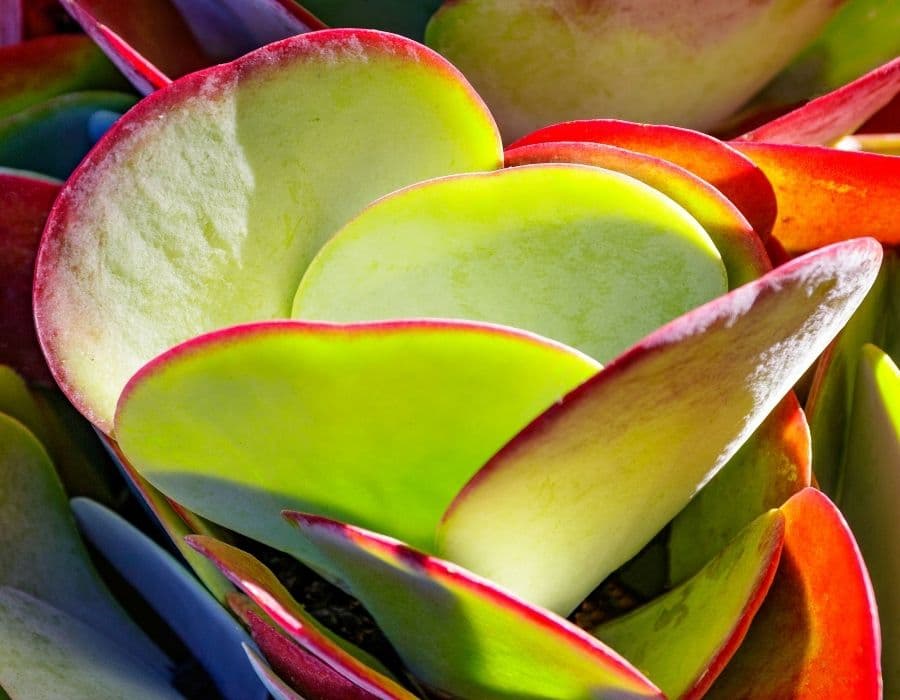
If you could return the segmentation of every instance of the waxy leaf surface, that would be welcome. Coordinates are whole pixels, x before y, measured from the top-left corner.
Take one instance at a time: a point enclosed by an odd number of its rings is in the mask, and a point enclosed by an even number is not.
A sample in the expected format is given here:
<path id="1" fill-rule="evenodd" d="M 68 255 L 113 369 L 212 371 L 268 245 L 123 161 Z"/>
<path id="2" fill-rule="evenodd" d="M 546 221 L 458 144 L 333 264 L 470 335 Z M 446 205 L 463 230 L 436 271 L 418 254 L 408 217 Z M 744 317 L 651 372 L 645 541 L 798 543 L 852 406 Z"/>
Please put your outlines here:
<path id="1" fill-rule="evenodd" d="M 389 195 L 365 210 L 333 237 L 309 266 L 294 300 L 293 316 L 299 318 L 342 322 L 421 317 L 461 319 L 498 323 L 530 331 L 560 341 L 604 362 L 667 321 L 727 291 L 727 276 L 718 252 L 701 227 L 684 210 L 645 185 L 620 174 L 576 165 L 553 164 L 510 168 L 498 172 L 438 179 Z"/>
<path id="2" fill-rule="evenodd" d="M 846 322 L 874 281 L 881 259 L 881 247 L 872 239 L 860 239 L 804 256 L 676 320 L 647 337 L 542 415 L 505 446 L 466 486 L 443 518 L 437 552 L 557 612 L 568 613 L 606 576 L 637 553 L 737 451 Z"/>
<path id="3" fill-rule="evenodd" d="M 495 127 L 483 104 L 455 70 L 436 54 L 402 37 L 363 30 L 330 30 L 302 35 L 267 46 L 236 61 L 187 76 L 147 98 L 116 123 L 67 182 L 50 218 L 36 270 L 36 320 L 54 374 L 76 406 L 103 430 L 110 431 L 115 404 L 127 379 L 156 354 L 201 333 L 241 322 L 288 316 L 300 277 L 318 248 L 353 215 L 378 196 L 428 177 L 497 167 L 502 159 Z"/>
<path id="4" fill-rule="evenodd" d="M 791 392 L 771 413 L 722 469 L 672 521 L 668 542 L 669 579 L 671 583 L 680 583 L 696 572 L 716 555 L 743 527 L 768 510 L 779 507 L 795 493 L 811 484 L 811 450 L 809 428 L 796 397 Z"/>
<path id="5" fill-rule="evenodd" d="M 573 141 L 605 144 L 643 153 L 667 160 L 685 169 L 713 185 L 737 207 L 761 237 L 768 237 L 776 217 L 776 202 L 773 189 L 763 172 L 750 160 L 726 144 L 708 135 L 695 131 L 664 125 L 641 124 L 617 120 L 596 119 L 555 124 L 538 130 L 511 144 L 509 151 L 521 146 L 540 143 Z"/>
<path id="6" fill-rule="evenodd" d="M 371 613 L 412 672 L 427 685 L 454 696 L 494 700 L 506 699 L 616 697 L 632 699 L 663 697 L 654 686 L 612 650 L 564 620 L 532 606 L 456 566 L 428 556 L 390 538 L 322 518 L 296 513 L 285 513 L 299 527 L 300 535 L 339 568 L 341 579 Z"/>
<path id="7" fill-rule="evenodd" d="M 130 383 L 118 408 L 116 431 L 120 446 L 136 469 L 167 495 L 206 518 L 305 559 L 316 552 L 297 549 L 302 542 L 279 514 L 282 508 L 301 508 L 340 517 L 410 540 L 425 549 L 433 549 L 435 530 L 442 513 L 469 477 L 527 422 L 599 369 L 595 362 L 558 344 L 498 327 L 446 322 L 404 322 L 342 326 L 284 321 L 245 326 L 214 333 L 179 346 L 144 368 Z"/>
<path id="8" fill-rule="evenodd" d="M 784 537 L 784 517 L 777 511 L 771 511 L 751 523 L 713 559 L 689 580 L 627 615 L 600 626 L 593 633 L 628 659 L 658 685 L 668 698 L 700 698 L 726 665 L 745 635 L 775 576 Z"/>
<path id="9" fill-rule="evenodd" d="M 226 700 L 265 700 L 265 693 L 255 673 L 245 658 L 241 644 L 251 641 L 238 624 L 184 567 L 145 535 L 114 512 L 88 499 L 72 499 L 71 506 L 81 531 L 106 560 L 143 598 L 170 627 L 207 671 Z"/>
<path id="10" fill-rule="evenodd" d="M 133 656 L 120 644 L 78 619 L 14 588 L 0 586 L 0 684 L 12 699 L 33 700 L 121 700 L 125 698 L 139 698 L 149 700 L 178 700 L 182 697 L 169 684 L 168 679 L 138 656 Z"/>
<path id="11" fill-rule="evenodd" d="M 776 577 L 742 644 L 706 697 L 712 700 L 766 700 L 789 697 L 798 700 L 822 700 L 834 698 L 877 700 L 881 697 L 880 680 L 878 615 L 867 573 L 852 535 L 837 509 L 821 492 L 809 488 L 797 494 L 781 509 L 785 517 L 785 542 Z"/>
<path id="12" fill-rule="evenodd" d="M 873 345 L 865 345 L 859 360 L 852 415 L 849 428 L 849 444 L 839 492 L 839 504 L 858 542 L 873 584 L 882 627 L 882 665 L 884 672 L 885 696 L 891 698 L 900 697 L 900 571 L 900 539 L 898 535 L 897 503 L 900 498 L 900 374 L 895 363 L 884 353 Z"/>
<path id="13" fill-rule="evenodd" d="M 733 288 L 757 278 L 772 268 L 761 241 L 740 211 L 720 192 L 710 184 L 684 168 L 661 158 L 613 146 L 588 142 L 547 142 L 508 149 L 505 153 L 506 167 L 543 163 L 577 163 L 613 170 L 635 178 L 664 194 L 683 207 L 704 229 L 721 255 L 728 275 L 729 287 Z"/>
<path id="14" fill-rule="evenodd" d="M 728 116 L 778 72 L 801 47 L 811 40 L 836 9 L 833 0 L 767 0 L 738 4 L 709 0 L 692 1 L 648 0 L 636 4 L 627 0 L 596 2 L 525 0 L 457 0 L 445 3 L 426 27 L 426 43 L 445 55 L 467 75 L 491 107 L 507 139 L 515 139 L 540 126 L 569 119 L 584 119 L 604 116 L 706 129 Z"/>
<path id="15" fill-rule="evenodd" d="M 871 236 L 886 244 L 893 245 L 900 243 L 900 231 L 895 214 L 895 205 L 900 197 L 900 158 L 868 153 L 845 151 L 830 148 L 735 141 L 731 144 L 756 163 L 766 174 L 775 189 L 779 215 L 772 235 L 791 253 L 799 253 L 842 240 L 864 235 Z"/>
<path id="16" fill-rule="evenodd" d="M 10 365 L 32 382 L 53 383 L 39 346 L 34 326 L 31 296 L 31 291 L 35 260 L 44 224 L 59 190 L 59 184 L 29 174 L 0 170 L 0 288 L 3 300 L 3 311 L 0 315 L 0 363 Z"/>
<path id="17" fill-rule="evenodd" d="M 414 696 L 393 680 L 380 664 L 364 652 L 337 637 L 317 623 L 292 597 L 271 571 L 250 555 L 236 548 L 205 536 L 189 536 L 188 541 L 196 550 L 209 558 L 237 586 L 295 641 L 350 682 L 382 700 L 414 700 Z"/>
<path id="18" fill-rule="evenodd" d="M 91 565 L 88 554 L 78 535 L 62 487 L 44 450 L 31 433 L 15 420 L 0 413 L 0 544 L 4 565 L 0 571 L 0 585 L 13 587 L 37 597 L 103 632 L 120 648 L 160 670 L 167 667 L 168 660 L 127 616 L 110 594 Z"/>

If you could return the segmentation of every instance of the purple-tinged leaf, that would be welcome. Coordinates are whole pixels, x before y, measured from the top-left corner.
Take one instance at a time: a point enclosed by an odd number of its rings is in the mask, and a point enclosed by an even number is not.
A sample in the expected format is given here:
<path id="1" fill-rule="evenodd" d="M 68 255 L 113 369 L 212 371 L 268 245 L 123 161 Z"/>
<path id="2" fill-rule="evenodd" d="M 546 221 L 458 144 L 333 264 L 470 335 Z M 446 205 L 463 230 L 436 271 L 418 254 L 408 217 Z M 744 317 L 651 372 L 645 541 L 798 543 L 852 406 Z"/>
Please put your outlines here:
<path id="1" fill-rule="evenodd" d="M 474 476 L 447 511 L 438 533 L 438 552 L 548 608 L 567 614 L 610 573 L 637 553 L 725 465 L 843 326 L 874 282 L 882 258 L 880 245 L 868 238 L 828 247 L 787 263 L 762 277 L 679 318 L 651 334 L 530 424 Z"/>
<path id="2" fill-rule="evenodd" d="M 662 698 L 658 690 L 614 651 L 565 620 L 529 604 L 457 566 L 414 550 L 396 540 L 317 516 L 288 512 L 284 514 L 299 527 L 299 534 L 333 563 L 347 589 L 365 605 L 411 671 L 426 685 L 454 697 L 478 698 L 482 700 L 595 697 Z"/>
<path id="3" fill-rule="evenodd" d="M 215 563 L 228 578 L 241 589 L 295 641 L 346 679 L 381 700 L 414 700 L 414 696 L 383 672 L 382 668 L 368 655 L 330 633 L 304 611 L 269 569 L 248 554 L 236 548 L 205 536 L 190 536 L 186 539 L 192 547 Z"/>
<path id="4" fill-rule="evenodd" d="M 301 696 L 294 692 L 292 688 L 279 677 L 277 675 L 261 656 L 248 645 L 244 645 L 243 648 L 249 661 L 260 680 L 275 699 L 276 700 L 305 700 Z M 326 696 L 323 700 L 341 700 L 338 697 L 330 698 Z"/>
<path id="5" fill-rule="evenodd" d="M 92 501 L 85 499 L 72 499 L 71 506 L 80 529 L 88 540 L 113 567 L 144 599 L 169 626 L 208 672 L 225 700 L 265 700 L 265 693 L 255 673 L 247 662 L 241 645 L 250 641 L 248 637 L 236 622 L 211 595 L 175 560 L 145 535 L 115 513 Z"/>

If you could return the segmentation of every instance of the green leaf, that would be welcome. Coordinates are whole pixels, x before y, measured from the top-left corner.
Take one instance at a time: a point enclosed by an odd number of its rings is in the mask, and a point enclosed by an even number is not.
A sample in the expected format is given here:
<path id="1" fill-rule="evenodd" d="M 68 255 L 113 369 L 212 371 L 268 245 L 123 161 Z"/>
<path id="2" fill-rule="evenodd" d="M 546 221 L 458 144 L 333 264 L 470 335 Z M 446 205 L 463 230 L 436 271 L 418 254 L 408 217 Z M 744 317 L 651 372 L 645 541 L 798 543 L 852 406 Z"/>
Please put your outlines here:
<path id="1" fill-rule="evenodd" d="M 278 515 L 282 508 L 300 508 L 342 518 L 411 540 L 424 549 L 432 548 L 440 515 L 468 478 L 525 423 L 599 369 L 597 364 L 580 354 L 537 337 L 493 326 L 421 321 L 342 326 L 284 321 L 236 327 L 191 341 L 158 358 L 132 380 L 120 403 L 115 429 L 121 447 L 136 469 L 162 491 L 198 514 L 306 560 L 315 553 L 300 549 L 297 535 Z"/>
<path id="2" fill-rule="evenodd" d="M 413 673 L 431 687 L 455 697 L 477 698 L 481 700 L 591 698 L 599 697 L 662 698 L 656 688 L 613 651 L 564 620 L 528 604 L 456 566 L 425 555 L 397 541 L 333 521 L 297 513 L 285 513 L 299 527 L 301 536 L 337 566 L 343 582 L 371 613 Z"/>
<path id="3" fill-rule="evenodd" d="M 424 317 L 464 319 L 493 322 L 527 330 L 561 342 L 605 362 L 660 325 L 728 290 L 723 262 L 708 235 L 684 209 L 641 182 L 614 172 L 579 165 L 551 164 L 509 168 L 499 172 L 437 179 L 386 196 L 361 213 L 331 239 L 306 271 L 294 302 L 293 317 L 341 322 Z"/>
<path id="4" fill-rule="evenodd" d="M 439 553 L 555 611 L 568 613 L 606 576 L 637 553 L 737 451 L 845 323 L 873 283 L 881 260 L 881 247 L 873 239 L 860 239 L 803 256 L 676 320 L 646 338 L 537 419 L 502 449 L 468 484 L 445 514 L 439 533 Z"/>
<path id="5" fill-rule="evenodd" d="M 776 571 L 784 536 L 784 517 L 776 510 L 761 516 L 748 526 L 713 559 L 693 577 L 645 606 L 597 628 L 593 634 L 620 653 L 640 669 L 671 698 L 701 697 L 738 647 L 768 590 Z"/>

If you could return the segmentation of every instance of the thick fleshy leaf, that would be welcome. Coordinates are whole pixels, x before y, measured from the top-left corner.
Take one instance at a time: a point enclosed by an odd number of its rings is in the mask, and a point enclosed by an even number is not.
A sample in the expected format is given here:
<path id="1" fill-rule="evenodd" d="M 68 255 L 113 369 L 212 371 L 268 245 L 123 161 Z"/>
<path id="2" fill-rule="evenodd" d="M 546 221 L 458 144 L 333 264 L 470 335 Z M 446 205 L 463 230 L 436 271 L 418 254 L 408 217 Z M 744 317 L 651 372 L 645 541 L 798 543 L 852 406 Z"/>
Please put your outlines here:
<path id="1" fill-rule="evenodd" d="M 810 488 L 795 495 L 782 509 L 786 519 L 784 548 L 775 580 L 742 645 L 706 697 L 712 700 L 766 700 L 789 697 L 798 700 L 820 700 L 836 698 L 875 700 L 880 699 L 879 636 L 878 616 L 870 583 L 856 544 L 840 513 L 822 493 Z"/>
<path id="2" fill-rule="evenodd" d="M 610 117 L 707 129 L 732 113 L 789 62 L 793 55 L 814 37 L 837 8 L 832 0 L 766 0 L 736 5 L 715 0 L 684 1 L 646 0 L 637 5 L 627 0 L 545 2 L 537 0 L 457 0 L 445 3 L 428 24 L 425 41 L 460 67 L 490 105 L 507 139 L 515 139 L 538 127 L 565 120 Z M 548 47 L 552 47 L 552 60 L 548 60 Z"/>
<path id="3" fill-rule="evenodd" d="M 710 184 L 684 168 L 662 158 L 613 146 L 588 142 L 548 142 L 508 149 L 505 154 L 506 167 L 542 163 L 579 163 L 608 169 L 634 177 L 671 198 L 695 218 L 709 235 L 721 255 L 728 274 L 729 286 L 733 288 L 757 278 L 772 268 L 761 241 L 745 218 L 724 195 Z"/>
<path id="4" fill-rule="evenodd" d="M 118 643 L 72 616 L 16 589 L 2 586 L 0 590 L 0 683 L 11 698 L 33 700 L 121 700 L 125 698 L 139 698 L 149 700 L 177 700 L 182 697 L 168 684 L 168 680 L 140 658 L 132 655 Z"/>
<path id="5" fill-rule="evenodd" d="M 32 310 L 31 291 L 35 260 L 44 224 L 59 190 L 58 184 L 31 174 L 0 170 L 0 287 L 2 291 L 3 311 L 0 315 L 0 364 L 10 365 L 32 382 L 52 383 L 52 378 L 48 370 L 36 336 Z"/>
<path id="6" fill-rule="evenodd" d="M 900 158 L 820 147 L 746 142 L 737 141 L 730 143 L 756 163 L 766 174 L 774 186 L 778 203 L 778 217 L 773 234 L 790 253 L 802 252 L 838 241 L 863 235 L 872 236 L 884 243 L 892 245 L 900 243 L 900 228 L 897 224 L 894 209 L 900 195 Z"/>
<path id="7" fill-rule="evenodd" d="M 885 696 L 889 698 L 900 697 L 900 577 L 900 541 L 896 513 L 897 504 L 900 499 L 900 372 L 894 362 L 875 346 L 865 345 L 859 360 L 852 416 L 850 420 L 849 443 L 839 494 L 839 503 L 858 542 L 872 580 L 881 621 Z"/>
<path id="8" fill-rule="evenodd" d="M 292 688 L 279 677 L 277 675 L 261 656 L 248 645 L 244 645 L 244 649 L 248 659 L 258 676 L 260 680 L 273 697 L 277 700 L 304 700 L 301 696 L 294 692 Z M 336 697 L 330 698 L 326 695 L 324 700 L 340 700 Z"/>
<path id="9" fill-rule="evenodd" d="M 14 587 L 39 598 L 101 631 L 115 642 L 117 646 L 161 670 L 168 666 L 168 660 L 130 620 L 108 592 L 91 565 L 88 554 L 79 538 L 62 488 L 45 451 L 30 432 L 14 419 L 0 414 L 0 546 L 4 564 L 0 572 L 0 585 Z"/>
<path id="10" fill-rule="evenodd" d="M 205 589 L 181 565 L 145 535 L 115 513 L 92 501 L 85 499 L 73 499 L 71 505 L 80 529 L 88 540 L 115 569 L 147 602 L 178 636 L 207 671 L 226 700 L 264 700 L 265 693 L 255 673 L 246 660 L 241 645 L 250 641 L 239 625 Z"/>
<path id="11" fill-rule="evenodd" d="M 97 89 L 114 89 L 123 87 L 125 83 L 120 74 L 87 37 L 75 35 L 54 35 L 0 48 L 0 118 L 4 117 L 58 95 L 73 91 Z"/>
<path id="12" fill-rule="evenodd" d="M 100 434 L 100 439 L 131 489 L 151 517 L 156 522 L 207 589 L 223 604 L 228 593 L 234 592 L 233 587 L 209 561 L 187 545 L 184 539 L 188 534 L 212 534 L 207 523 L 194 517 L 189 524 L 186 518 L 188 511 L 168 499 L 141 476 L 124 455 L 116 442 L 107 436 Z M 217 530 L 214 535 L 221 539 L 225 536 Z"/>
<path id="13" fill-rule="evenodd" d="M 319 517 L 295 513 L 285 513 L 300 529 L 300 535 L 334 564 L 351 593 L 361 600 L 414 674 L 427 685 L 452 696 L 496 700 L 502 699 L 616 697 L 639 699 L 662 697 L 655 687 L 612 650 L 564 620 L 519 599 L 456 566 L 428 556 L 393 539 Z"/>
<path id="14" fill-rule="evenodd" d="M 727 664 L 743 639 L 775 576 L 784 538 L 784 516 L 776 510 L 761 516 L 745 528 L 713 559 L 690 579 L 641 608 L 597 628 L 593 633 L 631 661 L 659 686 L 668 698 L 700 698 Z"/>
<path id="15" fill-rule="evenodd" d="M 569 345 L 604 363 L 661 324 L 727 291 L 727 276 L 718 252 L 704 230 L 680 207 L 642 183 L 616 173 L 577 165 L 549 164 L 434 180 L 386 196 L 355 217 L 329 241 L 309 266 L 294 300 L 293 317 L 342 322 L 431 317 L 493 322 L 530 331 Z"/>
<path id="16" fill-rule="evenodd" d="M 796 398 L 792 392 L 773 411 L 734 456 L 673 520 L 669 535 L 669 581 L 674 584 L 684 581 L 711 560 L 743 527 L 768 510 L 779 507 L 795 493 L 811 484 L 811 452 L 809 426 Z"/>
<path id="17" fill-rule="evenodd" d="M 816 39 L 798 55 L 790 65 L 776 77 L 754 101 L 761 104 L 792 105 L 837 89 L 900 55 L 900 5 L 890 0 L 846 0 Z"/>
<path id="18" fill-rule="evenodd" d="M 886 155 L 900 156 L 900 133 L 877 134 L 879 133 L 865 134 L 859 133 L 843 138 L 835 144 L 835 148 L 843 150 L 861 151 Z"/>
<path id="19" fill-rule="evenodd" d="M 509 149 L 537 143 L 575 141 L 605 144 L 639 152 L 665 159 L 685 169 L 710 183 L 726 196 L 741 212 L 759 235 L 765 239 L 769 235 L 776 218 L 776 199 L 771 185 L 761 170 L 748 159 L 723 142 L 702 133 L 670 126 L 634 123 L 622 121 L 598 119 L 557 124 L 540 129 L 512 144 Z"/>
<path id="20" fill-rule="evenodd" d="M 873 343 L 895 358 L 900 358 L 900 317 L 894 300 L 900 295 L 900 253 L 887 247 L 878 279 L 865 300 L 844 328 L 838 338 L 819 361 L 806 404 L 815 458 L 814 469 L 818 484 L 831 498 L 838 499 L 844 464 L 848 456 L 848 432 L 853 411 L 853 397 L 860 351 L 864 344 Z"/>
<path id="21" fill-rule="evenodd" d="M 311 697 L 326 700 L 372 700 L 376 696 L 360 687 L 305 650 L 279 630 L 275 624 L 260 607 L 239 593 L 229 598 L 229 605 L 249 629 L 255 641 L 279 678 L 289 682 L 289 687 Z"/>
<path id="22" fill-rule="evenodd" d="M 471 475 L 531 418 L 600 369 L 598 365 L 581 354 L 533 336 L 499 327 L 447 322 L 403 322 L 341 326 L 284 321 L 237 327 L 189 341 L 147 365 L 129 384 L 120 403 L 115 427 L 119 443 L 134 467 L 171 498 L 216 522 L 306 560 L 315 552 L 298 549 L 302 542 L 278 514 L 282 508 L 302 508 L 347 519 L 410 540 L 429 550 L 442 512 Z"/>
<path id="23" fill-rule="evenodd" d="M 302 4 L 323 21 L 332 26 L 345 26 L 366 27 L 394 32 L 408 36 L 418 41 L 422 41 L 427 22 L 441 4 L 442 0 L 304 0 Z"/>
<path id="24" fill-rule="evenodd" d="M 215 563 L 228 578 L 243 591 L 293 639 L 305 649 L 352 683 L 382 700 L 414 700 L 414 696 L 382 671 L 382 667 L 364 652 L 339 639 L 306 614 L 271 571 L 251 556 L 236 548 L 205 536 L 191 536 L 187 538 L 191 546 Z"/>
<path id="25" fill-rule="evenodd" d="M 36 319 L 53 371 L 71 399 L 99 428 L 109 431 L 116 402 L 127 379 L 147 361 L 181 341 L 234 323 L 287 316 L 303 270 L 320 246 L 364 205 L 395 188 L 433 176 L 495 168 L 502 158 L 495 127 L 483 104 L 452 66 L 432 52 L 402 37 L 363 30 L 330 30 L 303 35 L 272 44 L 234 62 L 192 74 L 143 101 L 115 124 L 69 180 L 51 214 L 36 268 Z"/>
<path id="26" fill-rule="evenodd" d="M 35 171 L 63 179 L 67 178 L 95 142 L 90 126 L 94 114 L 102 110 L 120 113 L 129 109 L 137 101 L 133 96 L 121 93 L 92 91 L 73 93 L 53 98 L 48 101 L 21 111 L 0 121 L 0 165 Z"/>
<path id="27" fill-rule="evenodd" d="M 685 315 L 647 337 L 528 426 L 473 477 L 445 514 L 439 533 L 438 552 L 550 609 L 568 613 L 606 576 L 637 553 L 737 451 L 845 323 L 873 283 L 881 260 L 881 247 L 872 239 L 861 239 L 818 251 L 783 265 L 767 275 Z"/>
<path id="28" fill-rule="evenodd" d="M 855 130 L 900 92 L 900 57 L 870 72 L 851 83 L 806 104 L 745 134 L 740 140 L 774 143 L 789 143 L 805 145 L 827 145 Z"/>

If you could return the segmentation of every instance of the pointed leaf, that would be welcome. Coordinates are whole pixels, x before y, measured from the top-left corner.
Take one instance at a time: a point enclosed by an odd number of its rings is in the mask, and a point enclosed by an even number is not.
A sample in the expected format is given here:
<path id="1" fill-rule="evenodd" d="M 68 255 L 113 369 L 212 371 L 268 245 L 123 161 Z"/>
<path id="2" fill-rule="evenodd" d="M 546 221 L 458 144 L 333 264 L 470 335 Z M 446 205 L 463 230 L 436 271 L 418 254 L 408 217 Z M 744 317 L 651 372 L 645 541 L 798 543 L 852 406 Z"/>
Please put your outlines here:
<path id="1" fill-rule="evenodd" d="M 362 212 L 334 236 L 311 263 L 294 298 L 293 317 L 343 322 L 411 318 L 447 318 L 491 322 L 531 331 L 566 344 L 604 362 L 667 321 L 727 291 L 727 276 L 718 252 L 704 230 L 682 208 L 641 183 L 617 173 L 575 165 L 555 164 L 510 168 L 497 172 L 436 179 L 386 196 Z"/>
<path id="2" fill-rule="evenodd" d="M 661 698 L 656 688 L 613 651 L 565 620 L 532 606 L 456 566 L 428 556 L 390 538 L 319 517 L 296 513 L 285 513 L 299 527 L 302 537 L 334 563 L 351 592 L 363 602 L 414 674 L 431 687 L 455 697 L 469 697 L 487 700 L 511 698 L 578 698 L 594 697 Z"/>
<path id="3" fill-rule="evenodd" d="M 0 684 L 14 698 L 33 700 L 120 700 L 124 698 L 139 698 L 149 700 L 176 700 L 181 697 L 152 666 L 131 655 L 120 645 L 77 619 L 27 594 L 3 585 L 0 589 Z"/>
<path id="4" fill-rule="evenodd" d="M 181 565 L 145 535 L 115 513 L 92 501 L 85 499 L 72 499 L 71 506 L 81 531 L 106 560 L 145 600 L 178 636 L 207 671 L 226 700 L 265 700 L 265 694 L 254 671 L 247 663 L 241 645 L 250 641 L 238 624 L 222 607 Z"/>
<path id="5" fill-rule="evenodd" d="M 4 302 L 0 322 L 0 364 L 8 364 L 33 382 L 52 383 L 52 378 L 48 370 L 36 336 L 32 310 L 31 291 L 35 260 L 44 224 L 59 190 L 59 185 L 48 180 L 22 173 L 0 170 L 0 288 Z"/>
<path id="6" fill-rule="evenodd" d="M 709 0 L 645 0 L 637 5 L 629 0 L 542 2 L 531 0 L 457 0 L 445 2 L 426 27 L 426 42 L 459 66 L 489 103 L 507 140 L 517 138 L 540 126 L 566 120 L 609 116 L 636 121 L 666 123 L 706 130 L 741 106 L 813 38 L 837 9 L 833 0 L 772 0 L 738 4 Z"/>
<path id="7" fill-rule="evenodd" d="M 126 84 L 119 73 L 87 37 L 75 35 L 54 35 L 0 48 L 0 118 L 4 117 L 55 96 L 78 90 L 122 88 Z"/>
<path id="8" fill-rule="evenodd" d="M 92 567 L 88 554 L 78 535 L 62 488 L 46 453 L 31 433 L 15 420 L 0 414 L 0 546 L 4 564 L 0 572 L 0 585 L 18 588 L 101 630 L 120 647 L 158 669 L 167 668 L 168 660 L 127 616 L 110 594 Z"/>
<path id="9" fill-rule="evenodd" d="M 236 548 L 205 536 L 189 536 L 187 540 L 191 546 L 215 563 L 225 575 L 258 605 L 293 639 L 305 649 L 352 683 L 382 700 L 414 700 L 414 696 L 381 671 L 380 667 L 365 653 L 331 634 L 304 611 L 269 569 L 251 556 Z"/>
<path id="10" fill-rule="evenodd" d="M 785 543 L 776 578 L 743 643 L 707 696 L 712 700 L 764 700 L 788 697 L 798 700 L 820 700 L 826 698 L 852 698 L 862 700 L 876 700 L 881 697 L 878 617 L 870 583 L 854 540 L 841 515 L 822 493 L 810 488 L 795 495 L 782 509 L 786 519 Z"/>
<path id="11" fill-rule="evenodd" d="M 72 93 L 54 98 L 19 112 L 0 121 L 0 165 L 36 171 L 63 179 L 67 178 L 95 142 L 90 129 L 90 124 L 94 114 L 102 110 L 121 112 L 128 110 L 137 101 L 134 97 L 123 93 L 93 91 Z"/>
<path id="12" fill-rule="evenodd" d="M 136 74 L 146 73 L 145 80 L 151 84 L 153 89 L 160 87 L 170 80 L 211 65 L 212 61 L 206 55 L 173 3 L 168 0 L 131 0 L 126 4 L 110 0 L 60 0 L 61 3 L 113 62 L 143 94 L 151 92 L 143 81 L 135 80 Z M 150 78 L 157 73 L 166 80 Z"/>
<path id="13" fill-rule="evenodd" d="M 260 680 L 276 700 L 305 700 L 296 693 L 279 677 L 275 673 L 262 657 L 248 645 L 244 645 L 243 647 L 248 659 L 258 676 Z M 323 700 L 338 700 L 338 697 L 330 698 L 326 696 Z"/>
<path id="14" fill-rule="evenodd" d="M 775 510 L 761 516 L 745 528 L 714 558 L 693 577 L 645 606 L 595 629 L 596 636 L 621 653 L 645 673 L 671 698 L 701 698 L 741 643 L 775 576 L 784 537 L 784 516 Z"/>
<path id="15" fill-rule="evenodd" d="M 280 509 L 291 506 L 336 515 L 406 537 L 430 549 L 440 515 L 469 477 L 526 422 L 598 370 L 598 365 L 584 356 L 534 336 L 497 327 L 463 323 L 419 321 L 344 326 L 293 322 L 274 322 L 237 327 L 198 338 L 172 350 L 144 368 L 126 387 L 117 415 L 116 434 L 127 457 L 143 476 L 178 502 L 209 519 L 306 560 L 315 552 L 302 550 L 296 534 L 279 516 Z"/>
<path id="16" fill-rule="evenodd" d="M 501 159 L 495 126 L 478 97 L 446 61 L 407 39 L 364 30 L 330 30 L 303 35 L 267 46 L 232 63 L 189 75 L 146 99 L 116 123 L 68 181 L 51 215 L 36 269 L 36 320 L 52 369 L 74 404 L 104 431 L 110 431 L 116 401 L 128 378 L 155 355 L 200 333 L 241 322 L 288 316 L 301 274 L 316 251 L 338 228 L 370 201 L 401 186 L 433 176 L 495 168 Z"/>
<path id="17" fill-rule="evenodd" d="M 528 426 L 473 477 L 445 514 L 439 533 L 438 552 L 551 609 L 567 613 L 612 571 L 636 554 L 736 452 L 845 323 L 874 281 L 881 259 L 881 247 L 872 239 L 860 239 L 804 256 L 676 320 L 647 337 Z"/>
<path id="18" fill-rule="evenodd" d="M 773 234 L 790 253 L 797 253 L 860 235 L 872 236 L 887 244 L 900 244 L 900 228 L 895 224 L 894 205 L 900 195 L 900 158 L 810 146 L 799 146 L 735 141 L 731 144 L 751 159 L 767 174 L 776 192 L 779 216 Z"/>
<path id="19" fill-rule="evenodd" d="M 634 177 L 671 198 L 695 218 L 709 235 L 721 255 L 728 274 L 729 287 L 733 288 L 757 278 L 772 268 L 761 241 L 745 218 L 728 199 L 709 183 L 681 167 L 661 158 L 609 145 L 586 142 L 550 142 L 533 144 L 506 150 L 505 163 L 507 167 L 540 163 L 579 163 L 608 169 Z"/>
<path id="20" fill-rule="evenodd" d="M 872 580 L 882 624 L 882 640 L 885 697 L 892 698 L 900 694 L 900 573 L 900 533 L 897 525 L 896 508 L 900 495 L 900 372 L 894 362 L 876 346 L 866 345 L 860 355 L 849 436 L 849 444 L 840 491 L 841 508 L 858 542 Z"/>
<path id="21" fill-rule="evenodd" d="M 794 394 L 790 393 L 773 411 L 734 456 L 673 520 L 669 536 L 669 581 L 674 584 L 680 583 L 698 571 L 731 541 L 743 527 L 768 510 L 779 507 L 795 493 L 811 484 L 811 452 L 809 429 L 802 410 Z"/>
<path id="22" fill-rule="evenodd" d="M 877 68 L 850 83 L 808 103 L 743 135 L 739 140 L 774 143 L 789 143 L 807 145 L 827 145 L 855 130 L 900 92 L 900 56 L 891 62 Z"/>
<path id="23" fill-rule="evenodd" d="M 279 678 L 289 680 L 289 687 L 312 697 L 327 700 L 370 700 L 376 696 L 360 687 L 305 650 L 280 631 L 275 624 L 258 606 L 248 599 L 235 604 L 230 597 L 229 604 L 249 628 L 254 640 Z"/>
<path id="24" fill-rule="evenodd" d="M 564 123 L 545 127 L 512 144 L 509 149 L 537 143 L 573 141 L 601 143 L 647 154 L 670 161 L 707 181 L 733 202 L 761 237 L 767 238 L 776 219 L 776 200 L 772 187 L 761 170 L 748 159 L 723 142 L 702 133 L 670 126 L 632 123 L 623 121 L 598 119 Z"/>

